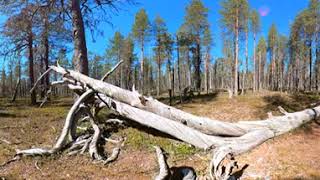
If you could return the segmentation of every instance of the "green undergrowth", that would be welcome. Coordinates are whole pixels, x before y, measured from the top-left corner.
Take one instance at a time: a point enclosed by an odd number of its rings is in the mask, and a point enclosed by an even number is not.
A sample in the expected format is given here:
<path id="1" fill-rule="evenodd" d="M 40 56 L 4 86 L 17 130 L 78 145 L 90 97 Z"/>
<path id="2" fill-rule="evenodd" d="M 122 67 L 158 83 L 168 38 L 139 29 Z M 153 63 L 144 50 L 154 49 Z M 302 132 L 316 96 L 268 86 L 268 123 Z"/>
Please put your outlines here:
<path id="1" fill-rule="evenodd" d="M 146 149 L 149 151 L 153 151 L 155 150 L 153 146 L 159 146 L 164 149 L 165 152 L 178 158 L 183 158 L 189 155 L 195 154 L 195 153 L 199 151 L 199 150 L 194 147 L 182 142 L 180 142 L 176 140 L 172 140 L 167 138 L 159 137 L 136 130 L 138 129 L 128 128 L 122 132 L 122 135 L 124 135 L 127 137 L 126 144 L 131 148 L 138 150 L 142 149 Z"/>

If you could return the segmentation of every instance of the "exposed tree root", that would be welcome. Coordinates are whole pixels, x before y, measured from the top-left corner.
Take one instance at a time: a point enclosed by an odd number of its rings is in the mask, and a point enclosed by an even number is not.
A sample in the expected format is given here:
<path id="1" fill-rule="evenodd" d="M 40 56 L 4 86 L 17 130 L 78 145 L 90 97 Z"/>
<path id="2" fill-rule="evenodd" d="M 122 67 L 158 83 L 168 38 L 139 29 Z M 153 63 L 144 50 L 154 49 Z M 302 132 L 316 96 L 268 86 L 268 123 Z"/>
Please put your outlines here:
<path id="1" fill-rule="evenodd" d="M 105 164 L 105 165 L 114 161 L 118 158 L 119 154 L 120 154 L 121 148 L 122 147 L 124 143 L 124 139 L 119 140 L 116 144 L 116 147 L 114 148 L 110 157 L 109 157 L 105 160 L 103 160 L 103 164 Z"/>
<path id="2" fill-rule="evenodd" d="M 157 180 L 170 179 L 168 178 L 172 175 L 171 174 L 169 167 L 167 163 L 166 158 L 161 148 L 157 146 L 154 146 L 158 160 L 159 168 L 159 173 L 156 177 L 155 180 Z"/>
<path id="3" fill-rule="evenodd" d="M 20 160 L 20 156 L 16 156 L 16 155 L 11 159 L 10 159 L 7 161 L 1 164 L 0 163 L 0 168 L 5 166 L 13 162 Z"/>
<path id="4" fill-rule="evenodd" d="M 167 180 L 165 179 L 172 180 L 180 179 L 183 180 L 196 180 L 197 178 L 195 171 L 191 168 L 189 167 L 185 167 L 171 168 L 168 166 L 165 154 L 161 148 L 157 146 L 154 146 L 158 160 L 159 168 L 159 173 L 155 178 L 155 180 Z"/>

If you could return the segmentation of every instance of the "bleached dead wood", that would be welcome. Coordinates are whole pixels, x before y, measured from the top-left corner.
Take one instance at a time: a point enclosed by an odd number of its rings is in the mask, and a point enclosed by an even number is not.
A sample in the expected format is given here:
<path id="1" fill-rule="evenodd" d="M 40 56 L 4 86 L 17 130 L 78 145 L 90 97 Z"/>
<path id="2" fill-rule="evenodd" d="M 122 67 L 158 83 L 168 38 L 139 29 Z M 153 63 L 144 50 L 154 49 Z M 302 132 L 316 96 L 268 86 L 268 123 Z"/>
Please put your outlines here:
<path id="1" fill-rule="evenodd" d="M 295 129 L 303 124 L 311 121 L 320 116 L 320 106 L 293 113 L 286 112 L 283 108 L 279 108 L 284 115 L 282 116 L 269 116 L 268 120 L 256 121 L 242 121 L 234 123 L 223 122 L 218 120 L 197 116 L 166 105 L 150 97 L 142 96 L 133 89 L 133 91 L 125 90 L 100 80 L 96 80 L 71 70 L 67 70 L 61 67 L 51 66 L 50 68 L 63 76 L 63 80 L 70 87 L 78 92 L 84 92 L 71 108 L 69 112 L 62 132 L 56 144 L 53 148 L 48 150 L 42 149 L 33 149 L 21 151 L 17 151 L 17 155 L 46 155 L 54 153 L 60 150 L 66 145 L 67 135 L 72 133 L 73 126 L 76 126 L 77 119 L 75 115 L 78 111 L 89 115 L 91 123 L 95 133 L 88 140 L 83 143 L 81 152 L 89 148 L 89 151 L 93 158 L 100 160 L 104 163 L 115 160 L 120 151 L 120 146 L 117 146 L 110 157 L 105 159 L 101 156 L 97 149 L 97 142 L 101 135 L 99 125 L 95 123 L 95 117 L 101 108 L 105 107 L 111 109 L 117 117 L 129 125 L 140 124 L 139 129 L 147 128 L 151 128 L 160 134 L 165 134 L 192 145 L 205 150 L 212 150 L 213 156 L 210 166 L 210 173 L 212 178 L 219 179 L 227 179 L 232 176 L 232 169 L 235 165 L 234 159 L 227 165 L 222 164 L 224 159 L 249 151 L 269 139 Z M 92 107 L 95 111 L 92 115 L 90 111 L 84 109 Z M 70 141 L 75 141 L 75 135 L 71 135 Z M 86 108 L 82 109 L 79 107 L 82 103 Z M 221 171 L 224 167 L 225 171 Z"/>
<path id="2" fill-rule="evenodd" d="M 155 180 L 165 180 L 163 179 L 172 180 L 178 180 L 176 179 L 183 180 L 196 180 L 197 178 L 195 171 L 193 169 L 186 167 L 175 168 L 174 170 L 171 170 L 167 162 L 167 158 L 165 154 L 161 148 L 157 146 L 154 146 L 154 148 L 155 148 L 159 166 L 159 173 L 155 178 Z M 204 178 L 198 177 L 198 180 L 202 179 L 206 179 Z"/>
<path id="3" fill-rule="evenodd" d="M 156 177 L 155 180 L 158 180 L 169 179 L 169 178 L 171 174 L 169 167 L 167 163 L 166 158 L 163 152 L 160 147 L 156 146 L 153 147 L 155 148 L 158 161 L 159 167 L 159 173 Z"/>
<path id="4" fill-rule="evenodd" d="M 100 93 L 104 94 L 119 101 L 130 105 L 137 108 L 151 112 L 170 119 L 176 121 L 180 122 L 207 134 L 219 135 L 236 136 L 242 135 L 246 133 L 246 131 L 238 127 L 234 124 L 197 116 L 191 114 L 180 110 L 170 106 L 164 104 L 150 97 L 145 97 L 133 91 L 126 90 L 105 82 L 91 78 L 75 71 L 71 70 L 66 70 L 61 67 L 52 66 L 51 68 L 62 75 L 67 78 L 73 79 L 92 88 L 96 91 Z"/>

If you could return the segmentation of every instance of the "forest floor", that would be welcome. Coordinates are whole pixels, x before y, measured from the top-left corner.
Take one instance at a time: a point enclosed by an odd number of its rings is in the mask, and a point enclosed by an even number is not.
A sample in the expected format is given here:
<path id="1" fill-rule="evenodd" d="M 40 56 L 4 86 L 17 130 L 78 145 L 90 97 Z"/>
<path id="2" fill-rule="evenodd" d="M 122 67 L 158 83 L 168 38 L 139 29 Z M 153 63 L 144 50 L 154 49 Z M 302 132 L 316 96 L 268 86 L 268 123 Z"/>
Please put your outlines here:
<path id="1" fill-rule="evenodd" d="M 67 156 L 63 154 L 47 157 L 24 158 L 21 160 L 0 168 L 0 178 L 11 179 L 131 179 L 151 179 L 158 173 L 158 165 L 152 145 L 159 145 L 165 149 L 169 156 L 168 161 L 170 166 L 193 166 L 198 174 L 206 174 L 211 155 L 179 142 L 153 136 L 130 128 L 122 130 L 116 134 L 127 136 L 127 140 L 117 161 L 106 166 L 92 162 L 88 155 Z M 313 122 L 289 133 L 269 140 L 252 151 L 237 157 L 240 166 L 248 165 L 243 174 L 242 179 L 258 179 L 267 177 L 273 179 L 320 179 L 320 125 Z M 15 155 L 15 149 L 24 149 L 34 147 L 51 147 L 55 142 L 62 128 L 66 114 L 72 103 L 71 99 L 62 98 L 49 104 L 43 108 L 29 107 L 24 99 L 12 104 L 0 98 L 0 164 Z M 197 96 L 188 102 L 176 106 L 176 107 L 195 114 L 225 121 L 267 119 L 267 113 L 271 112 L 275 115 L 280 115 L 276 106 L 280 105 L 289 112 L 301 110 L 307 107 L 312 103 L 319 101 L 319 96 L 298 94 L 290 95 L 271 92 L 264 92 L 254 95 L 250 93 L 230 100 L 225 93 L 204 95 Z M 105 149 L 111 149 L 108 144 Z M 166 102 L 167 98 L 162 100 Z"/>

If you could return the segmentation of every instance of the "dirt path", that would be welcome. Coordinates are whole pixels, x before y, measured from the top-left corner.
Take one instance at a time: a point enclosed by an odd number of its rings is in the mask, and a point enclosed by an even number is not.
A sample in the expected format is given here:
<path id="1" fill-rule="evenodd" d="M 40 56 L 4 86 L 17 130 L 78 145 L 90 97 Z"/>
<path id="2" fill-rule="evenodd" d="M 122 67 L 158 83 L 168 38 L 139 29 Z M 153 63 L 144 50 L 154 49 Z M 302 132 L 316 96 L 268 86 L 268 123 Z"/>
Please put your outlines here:
<path id="1" fill-rule="evenodd" d="M 169 152 L 169 164 L 175 166 L 193 166 L 199 174 L 206 173 L 210 156 L 202 152 L 176 142 L 167 140 L 130 129 L 121 132 L 128 136 L 128 140 L 118 160 L 112 164 L 107 166 L 95 164 L 86 156 L 67 156 L 63 155 L 41 158 L 26 158 L 0 169 L 0 176 L 9 179 L 130 179 L 151 179 L 158 171 L 154 151 L 149 144 L 159 144 Z M 273 179 L 320 179 L 320 126 L 312 123 L 290 133 L 268 141 L 252 151 L 238 157 L 240 165 L 249 164 L 242 178 L 251 179 L 269 177 Z M 2 109 L 0 115 L 0 138 L 12 144 L 0 141 L 0 164 L 11 157 L 17 148 L 22 149 L 34 146 L 49 147 L 53 144 L 61 129 L 65 116 L 70 105 L 62 100 L 54 105 L 41 109 L 24 106 L 22 102 L 12 105 L 0 101 Z M 195 114 L 228 121 L 249 119 L 253 120 L 266 118 L 269 111 L 273 111 L 273 114 L 277 114 L 277 106 L 280 105 L 289 111 L 300 110 L 317 101 L 318 97 L 310 96 L 291 96 L 272 93 L 265 93 L 257 96 L 249 95 L 230 100 L 224 95 L 216 95 L 202 96 L 177 107 Z"/>

